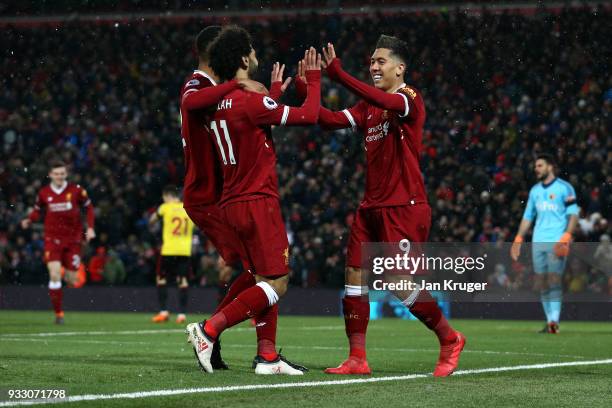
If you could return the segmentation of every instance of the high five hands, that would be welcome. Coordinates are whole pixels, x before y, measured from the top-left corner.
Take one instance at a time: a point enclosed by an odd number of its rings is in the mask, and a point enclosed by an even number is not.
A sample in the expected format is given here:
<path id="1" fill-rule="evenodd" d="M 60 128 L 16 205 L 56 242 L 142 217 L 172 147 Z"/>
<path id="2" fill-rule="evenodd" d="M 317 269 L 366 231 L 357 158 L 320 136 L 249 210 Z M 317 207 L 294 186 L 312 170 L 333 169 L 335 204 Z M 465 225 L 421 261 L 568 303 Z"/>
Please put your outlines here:
<path id="1" fill-rule="evenodd" d="M 326 47 L 323 47 L 322 52 L 323 50 L 323 59 L 322 64 L 323 68 L 327 68 L 336 57 L 337 57 L 335 51 L 334 46 L 332 43 L 328 42 Z"/>

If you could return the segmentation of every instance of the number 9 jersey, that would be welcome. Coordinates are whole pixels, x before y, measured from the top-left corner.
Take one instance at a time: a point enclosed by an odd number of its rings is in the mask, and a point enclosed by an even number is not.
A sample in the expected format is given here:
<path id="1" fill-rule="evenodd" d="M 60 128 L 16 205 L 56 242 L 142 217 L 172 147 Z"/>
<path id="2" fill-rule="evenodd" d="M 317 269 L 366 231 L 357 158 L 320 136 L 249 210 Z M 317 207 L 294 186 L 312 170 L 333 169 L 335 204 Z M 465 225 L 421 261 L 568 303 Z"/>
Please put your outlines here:
<path id="1" fill-rule="evenodd" d="M 163 204 L 158 208 L 157 213 L 163 220 L 163 242 L 161 252 L 161 256 L 191 256 L 193 231 L 194 225 L 184 209 L 182 202 L 172 202 Z"/>

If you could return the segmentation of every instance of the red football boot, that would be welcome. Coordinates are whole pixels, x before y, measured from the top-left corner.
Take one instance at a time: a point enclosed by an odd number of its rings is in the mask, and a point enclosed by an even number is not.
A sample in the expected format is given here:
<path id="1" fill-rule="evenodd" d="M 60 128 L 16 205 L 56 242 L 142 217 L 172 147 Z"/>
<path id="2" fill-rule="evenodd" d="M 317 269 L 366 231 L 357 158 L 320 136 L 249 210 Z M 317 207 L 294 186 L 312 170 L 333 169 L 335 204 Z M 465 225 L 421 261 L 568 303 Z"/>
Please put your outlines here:
<path id="1" fill-rule="evenodd" d="M 350 357 L 337 367 L 333 368 L 327 368 L 324 372 L 328 374 L 349 375 L 371 375 L 371 370 L 368 365 L 367 360 L 354 357 Z"/>
<path id="2" fill-rule="evenodd" d="M 457 367 L 458 365 L 460 355 L 465 345 L 466 341 L 464 335 L 459 332 L 456 332 L 457 336 L 455 343 L 447 346 L 441 346 L 440 351 L 439 358 L 433 373 L 433 377 L 445 377 L 451 375 Z"/>

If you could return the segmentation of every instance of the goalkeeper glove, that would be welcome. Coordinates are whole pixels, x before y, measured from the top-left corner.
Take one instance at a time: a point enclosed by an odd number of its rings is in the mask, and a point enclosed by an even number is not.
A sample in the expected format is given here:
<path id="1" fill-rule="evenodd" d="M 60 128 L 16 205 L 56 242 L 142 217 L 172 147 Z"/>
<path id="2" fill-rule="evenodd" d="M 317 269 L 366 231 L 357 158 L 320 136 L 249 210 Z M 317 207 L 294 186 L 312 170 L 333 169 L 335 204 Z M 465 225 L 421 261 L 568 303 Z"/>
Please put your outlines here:
<path id="1" fill-rule="evenodd" d="M 569 243 L 571 242 L 572 236 L 569 232 L 565 232 L 554 246 L 554 251 L 557 257 L 564 257 L 568 256 L 569 252 Z"/>
<path id="2" fill-rule="evenodd" d="M 517 234 L 512 245 L 511 250 L 511 256 L 514 261 L 518 260 L 520 253 L 521 246 L 523 241 L 523 237 Z"/>

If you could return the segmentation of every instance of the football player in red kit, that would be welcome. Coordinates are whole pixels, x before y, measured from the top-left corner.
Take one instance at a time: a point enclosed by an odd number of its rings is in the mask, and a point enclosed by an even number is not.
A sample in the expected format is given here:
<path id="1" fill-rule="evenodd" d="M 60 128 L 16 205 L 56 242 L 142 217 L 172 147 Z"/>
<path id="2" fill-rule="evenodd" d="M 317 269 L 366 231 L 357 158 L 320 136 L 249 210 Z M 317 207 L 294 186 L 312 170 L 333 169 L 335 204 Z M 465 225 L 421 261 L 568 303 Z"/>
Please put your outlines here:
<path id="1" fill-rule="evenodd" d="M 55 322 L 59 324 L 64 324 L 64 313 L 62 307 L 63 296 L 61 270 L 63 265 L 65 271 L 65 280 L 70 284 L 76 282 L 77 274 L 81 261 L 81 246 L 83 235 L 83 224 L 81 214 L 82 207 L 86 210 L 87 227 L 85 235 L 87 241 L 95 238 L 94 223 L 94 209 L 86 191 L 79 185 L 67 182 L 67 166 L 61 162 L 55 162 L 50 166 L 49 177 L 52 183 L 40 189 L 34 208 L 27 217 L 21 221 L 22 228 L 28 228 L 32 222 L 38 221 L 41 217 L 41 213 L 44 212 L 44 260 L 47 265 L 49 273 L 49 294 L 56 317 Z"/>
<path id="2" fill-rule="evenodd" d="M 222 186 L 222 173 L 221 166 L 216 159 L 215 145 L 209 135 L 210 117 L 219 101 L 227 93 L 240 88 L 257 92 L 268 92 L 262 84 L 247 78 L 227 81 L 218 85 L 219 79 L 210 66 L 208 47 L 221 30 L 221 26 L 207 26 L 196 36 L 195 49 L 198 56 L 198 67 L 181 88 L 181 133 L 185 159 L 186 170 L 183 195 L 184 207 L 189 217 L 211 241 L 220 255 L 219 274 L 221 285 L 225 286 L 233 274 L 233 270 L 241 267 L 240 244 L 234 232 L 227 224 L 217 203 L 220 197 Z M 244 270 L 236 279 L 217 307 L 215 312 L 220 310 L 235 298 L 240 291 L 255 284 L 255 278 L 248 270 Z M 283 70 L 276 63 L 272 75 L 271 97 L 279 96 L 289 84 L 289 80 L 281 82 Z M 220 342 L 216 341 L 211 359 L 213 369 L 228 369 L 220 354 Z"/>
<path id="3" fill-rule="evenodd" d="M 253 364 L 256 374 L 279 374 L 302 375 L 305 369 L 289 362 L 276 352 L 275 342 L 278 310 L 277 301 L 287 291 L 289 254 L 288 242 L 279 202 L 274 143 L 271 137 L 271 125 L 308 125 L 317 123 L 320 104 L 320 57 L 312 47 L 308 52 L 305 64 L 305 73 L 308 82 L 306 99 L 301 107 L 284 106 L 265 94 L 235 90 L 226 95 L 219 105 L 209 124 L 211 139 L 216 146 L 217 156 L 223 170 L 223 189 L 219 203 L 229 224 L 238 236 L 243 249 L 243 259 L 255 275 L 255 284 L 243 289 L 233 300 L 205 322 L 187 325 L 188 341 L 192 343 L 198 363 L 207 372 L 213 372 L 210 360 L 213 344 L 224 330 L 254 316 L 261 322 L 256 328 L 258 333 L 258 351 Z M 258 62 L 248 33 L 242 27 L 226 26 L 210 47 L 210 62 L 214 72 L 226 81 L 250 77 L 256 69 Z"/>
<path id="4" fill-rule="evenodd" d="M 369 316 L 369 303 L 367 299 L 367 286 L 362 286 L 361 255 L 361 244 L 367 242 L 399 242 L 404 239 L 418 243 L 427 241 L 431 220 L 431 210 L 428 204 L 419 162 L 422 145 L 422 133 L 425 120 L 425 107 L 420 91 L 404 82 L 409 55 L 406 43 L 395 37 L 382 35 L 379 39 L 370 61 L 370 72 L 374 86 L 363 83 L 343 71 L 332 44 L 324 48 L 324 64 L 331 79 L 338 82 L 363 99 L 352 107 L 336 113 L 322 107 L 318 123 L 325 129 L 357 128 L 363 135 L 367 162 L 365 196 L 358 209 L 349 237 L 346 266 L 345 296 L 343 302 L 346 332 L 349 339 L 350 357 L 338 367 L 325 370 L 328 374 L 371 374 L 366 358 L 365 340 Z M 451 327 L 429 292 L 424 289 L 394 293 L 416 317 L 437 335 L 440 345 L 440 352 L 433 376 L 448 376 L 454 371 L 465 343 L 465 337 Z M 296 81 L 297 86 L 303 89 L 303 81 Z"/>

